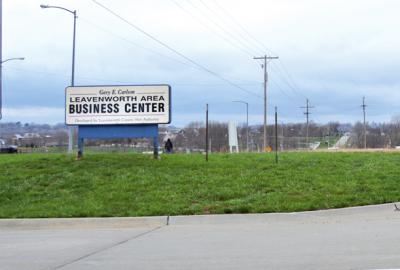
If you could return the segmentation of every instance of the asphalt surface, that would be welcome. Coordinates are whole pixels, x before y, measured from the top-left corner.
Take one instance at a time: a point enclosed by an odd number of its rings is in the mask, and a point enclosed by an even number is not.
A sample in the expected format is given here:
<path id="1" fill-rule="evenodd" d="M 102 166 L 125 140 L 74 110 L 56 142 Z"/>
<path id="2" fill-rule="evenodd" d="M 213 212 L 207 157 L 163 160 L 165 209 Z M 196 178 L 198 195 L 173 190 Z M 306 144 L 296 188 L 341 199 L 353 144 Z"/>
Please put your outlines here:
<path id="1" fill-rule="evenodd" d="M 280 214 L 204 216 L 170 217 L 168 226 L 162 222 L 148 222 L 119 226 L 115 222 L 108 224 L 109 228 L 99 220 L 88 224 L 78 219 L 73 227 L 69 222 L 65 228 L 50 222 L 47 226 L 39 225 L 28 221 L 22 226 L 17 227 L 10 221 L 0 221 L 0 269 L 142 269 L 373 269 L 389 269 L 400 268 L 400 211 L 395 211 L 392 203 L 384 205 L 322 211 Z"/>

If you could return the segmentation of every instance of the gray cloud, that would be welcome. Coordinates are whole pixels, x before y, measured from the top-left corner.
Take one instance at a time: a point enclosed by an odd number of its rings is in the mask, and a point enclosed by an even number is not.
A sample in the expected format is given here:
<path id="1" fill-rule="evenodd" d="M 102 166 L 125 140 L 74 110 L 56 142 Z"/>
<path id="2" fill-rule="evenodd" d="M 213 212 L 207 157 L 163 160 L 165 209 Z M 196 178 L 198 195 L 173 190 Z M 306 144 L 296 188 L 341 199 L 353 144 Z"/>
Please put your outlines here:
<path id="1" fill-rule="evenodd" d="M 398 114 L 397 105 L 400 99 L 398 76 L 400 57 L 398 51 L 400 39 L 396 34 L 400 19 L 397 13 L 400 7 L 399 1 L 389 0 L 384 2 L 375 0 L 329 1 L 306 0 L 302 1 L 266 1 L 256 0 L 241 2 L 216 0 L 234 15 L 246 28 L 271 49 L 277 52 L 297 84 L 295 92 L 288 85 L 289 79 L 278 62 L 270 65 L 269 105 L 271 113 L 274 105 L 279 107 L 283 121 L 304 121 L 300 107 L 304 104 L 306 95 L 316 107 L 311 118 L 316 122 L 337 121 L 357 121 L 360 117 L 359 106 L 363 95 L 367 97 L 369 115 L 373 121 L 388 121 L 391 115 Z M 184 124 L 192 120 L 200 120 L 206 102 L 211 104 L 215 120 L 227 120 L 234 117 L 239 122 L 243 111 L 239 106 L 230 104 L 232 100 L 242 99 L 250 102 L 252 123 L 262 123 L 262 100 L 233 87 L 214 77 L 187 64 L 185 60 L 161 47 L 97 7 L 90 1 L 51 0 L 47 3 L 78 9 L 79 14 L 77 44 L 77 64 L 76 68 L 77 84 L 118 84 L 169 83 L 173 86 L 174 124 Z M 38 5 L 44 1 L 13 0 L 4 2 L 4 57 L 25 56 L 25 62 L 8 62 L 4 69 L 4 121 L 63 122 L 63 114 L 54 113 L 62 111 L 64 104 L 64 89 L 69 83 L 71 50 L 72 18 L 58 10 L 41 10 Z M 102 2 L 180 51 L 225 77 L 251 91 L 261 95 L 262 69 L 251 57 L 233 47 L 186 15 L 170 1 L 153 0 L 149 1 L 106 0 Z M 26 116 L 29 108 L 41 111 L 40 115 Z M 190 10 L 201 17 L 201 4 L 194 1 L 199 8 Z M 254 54 L 263 52 L 254 45 Z"/>

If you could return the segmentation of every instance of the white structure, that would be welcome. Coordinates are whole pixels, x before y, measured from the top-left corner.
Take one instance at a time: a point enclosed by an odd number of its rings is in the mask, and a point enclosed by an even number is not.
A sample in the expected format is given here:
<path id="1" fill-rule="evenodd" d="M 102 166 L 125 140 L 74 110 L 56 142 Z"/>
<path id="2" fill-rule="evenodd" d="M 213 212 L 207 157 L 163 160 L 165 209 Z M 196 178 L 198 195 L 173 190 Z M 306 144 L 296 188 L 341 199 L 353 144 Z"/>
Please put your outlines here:
<path id="1" fill-rule="evenodd" d="M 349 133 L 345 133 L 334 145 L 332 148 L 334 149 L 338 149 L 346 147 L 346 146 L 348 142 L 351 137 Z"/>
<path id="2" fill-rule="evenodd" d="M 320 142 L 315 142 L 313 143 L 309 143 L 309 147 L 311 150 L 315 150 L 320 146 Z"/>
<path id="3" fill-rule="evenodd" d="M 228 128 L 229 140 L 229 144 L 230 152 L 233 153 L 234 151 L 238 153 L 239 151 L 238 143 L 237 128 L 236 123 L 230 120 Z"/>

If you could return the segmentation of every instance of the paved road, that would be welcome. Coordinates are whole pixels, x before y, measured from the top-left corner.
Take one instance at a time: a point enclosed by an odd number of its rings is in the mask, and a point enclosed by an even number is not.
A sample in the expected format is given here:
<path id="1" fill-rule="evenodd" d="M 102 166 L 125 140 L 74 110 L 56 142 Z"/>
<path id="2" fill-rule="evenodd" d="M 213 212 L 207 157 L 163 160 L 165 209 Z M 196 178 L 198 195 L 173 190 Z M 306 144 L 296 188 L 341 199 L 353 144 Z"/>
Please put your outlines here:
<path id="1" fill-rule="evenodd" d="M 51 226 L 38 229 L 26 224 L 18 229 L 0 224 L 0 269 L 114 269 L 261 269 L 367 269 L 400 268 L 400 211 L 394 211 L 393 204 L 385 205 L 290 214 L 234 215 L 219 216 L 171 217 L 168 225 L 152 223 L 131 228 L 125 225 L 115 229 L 101 228 L 95 224 L 67 229 Z"/>

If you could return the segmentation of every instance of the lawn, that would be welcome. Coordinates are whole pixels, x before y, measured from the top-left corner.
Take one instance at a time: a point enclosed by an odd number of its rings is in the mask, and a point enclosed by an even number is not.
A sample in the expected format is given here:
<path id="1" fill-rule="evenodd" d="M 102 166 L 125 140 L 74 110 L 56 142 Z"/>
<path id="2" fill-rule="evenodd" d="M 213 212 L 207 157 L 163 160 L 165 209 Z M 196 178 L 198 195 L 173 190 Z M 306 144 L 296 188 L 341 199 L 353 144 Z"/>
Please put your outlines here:
<path id="1" fill-rule="evenodd" d="M 60 154 L 25 154 L 0 156 L 0 218 L 45 217 L 83 217 L 177 215 L 221 213 L 255 213 L 300 211 L 392 202 L 400 200 L 400 154 L 396 153 L 282 153 L 279 164 L 274 164 L 274 154 L 212 154 L 207 164 L 202 155 L 163 155 L 161 160 L 154 160 L 148 155 L 125 153 L 87 154 L 83 160 L 77 162 L 72 156 Z"/>

